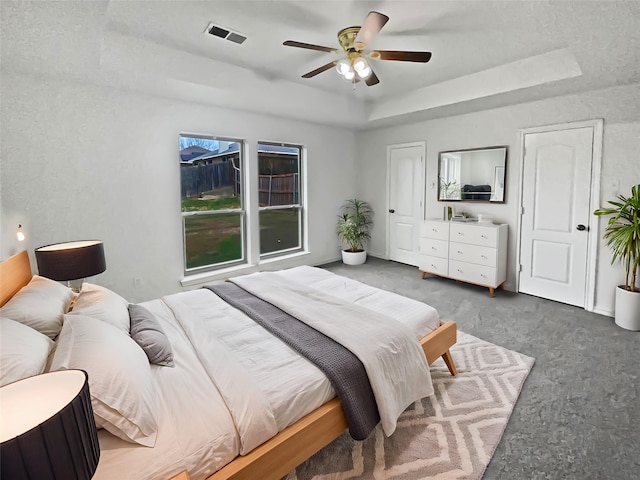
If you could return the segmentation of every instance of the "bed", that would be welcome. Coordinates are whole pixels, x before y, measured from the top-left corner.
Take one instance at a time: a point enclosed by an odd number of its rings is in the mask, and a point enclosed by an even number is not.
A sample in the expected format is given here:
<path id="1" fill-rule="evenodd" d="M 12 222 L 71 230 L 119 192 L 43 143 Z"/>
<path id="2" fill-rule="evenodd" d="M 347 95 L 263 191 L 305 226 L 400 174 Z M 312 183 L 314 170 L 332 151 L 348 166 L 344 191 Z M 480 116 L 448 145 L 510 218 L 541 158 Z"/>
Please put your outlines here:
<path id="1" fill-rule="evenodd" d="M 171 368 L 153 364 L 149 366 L 151 385 L 157 400 L 157 432 L 153 438 L 152 448 L 127 441 L 111 433 L 107 426 L 99 431 L 101 458 L 95 478 L 208 478 L 212 480 L 233 479 L 279 479 L 345 431 L 347 424 L 342 406 L 327 380 L 311 363 L 293 352 L 243 314 L 203 288 L 168 296 L 141 304 L 159 323 L 170 342 L 175 365 Z M 323 289 L 344 302 L 360 305 L 400 320 L 418 341 L 428 364 L 442 356 L 452 375 L 457 371 L 448 349 L 456 342 L 456 323 L 440 321 L 435 310 L 421 303 L 353 281 L 313 267 L 298 267 L 278 274 L 292 282 L 305 282 L 305 288 Z M 278 431 L 256 447 L 249 442 L 241 456 L 244 441 L 239 435 L 235 417 L 227 410 L 228 400 L 209 377 L 217 362 L 207 363 L 206 356 L 193 346 L 199 342 L 206 345 L 208 341 L 221 342 L 212 355 L 235 348 L 242 350 L 241 367 L 252 371 L 269 402 L 277 412 L 275 423 Z M 0 306 L 12 300 L 19 290 L 33 281 L 27 252 L 22 252 L 0 263 Z M 64 316 L 64 328 L 77 328 L 90 336 L 92 325 L 110 335 L 115 329 L 103 327 L 100 321 L 92 323 L 95 317 L 101 317 L 100 302 L 82 302 L 84 288 L 73 313 Z M 44 368 L 55 368 L 68 337 L 62 330 Z M 96 293 L 113 295 L 100 287 L 90 285 L 88 298 Z M 121 360 L 126 363 L 126 353 L 110 357 L 109 367 Z M 184 323 L 182 309 L 202 323 Z M 293 378 L 282 375 L 278 362 L 288 365 Z M 91 380 L 95 364 L 70 365 L 87 369 Z M 295 386 L 301 381 L 306 381 L 304 389 Z M 119 333 L 121 341 L 129 334 Z"/>

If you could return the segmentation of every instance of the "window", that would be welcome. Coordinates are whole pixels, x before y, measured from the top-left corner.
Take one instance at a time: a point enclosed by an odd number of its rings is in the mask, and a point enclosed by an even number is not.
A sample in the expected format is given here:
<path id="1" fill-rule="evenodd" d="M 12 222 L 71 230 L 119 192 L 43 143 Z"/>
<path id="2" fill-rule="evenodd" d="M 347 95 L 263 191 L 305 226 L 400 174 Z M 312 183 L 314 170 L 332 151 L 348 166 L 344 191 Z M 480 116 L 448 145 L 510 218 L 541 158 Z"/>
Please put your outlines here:
<path id="1" fill-rule="evenodd" d="M 461 156 L 446 153 L 448 154 L 441 154 L 440 165 L 439 163 L 440 173 L 440 196 L 439 200 L 448 199 L 452 200 L 461 198 L 461 187 L 459 179 L 461 178 Z"/>
<path id="2" fill-rule="evenodd" d="M 301 188 L 301 154 L 302 150 L 300 146 L 275 143 L 259 142 L 258 150 L 260 250 L 261 257 L 278 255 L 288 253 L 302 249 L 302 236 L 303 214 Z"/>
<path id="3" fill-rule="evenodd" d="M 191 273 L 245 262 L 245 222 L 243 172 L 243 144 L 240 140 L 180 134 L 181 209 L 183 221 L 185 272 Z"/>

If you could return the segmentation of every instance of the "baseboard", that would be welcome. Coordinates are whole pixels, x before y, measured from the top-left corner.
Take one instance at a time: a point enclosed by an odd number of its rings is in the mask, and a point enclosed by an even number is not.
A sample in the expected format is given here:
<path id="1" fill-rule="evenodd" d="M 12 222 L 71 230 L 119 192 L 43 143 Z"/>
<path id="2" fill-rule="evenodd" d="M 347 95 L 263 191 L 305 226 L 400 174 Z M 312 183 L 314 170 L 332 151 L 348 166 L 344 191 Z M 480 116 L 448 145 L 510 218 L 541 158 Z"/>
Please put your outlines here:
<path id="1" fill-rule="evenodd" d="M 614 317 L 615 316 L 615 312 L 610 310 L 601 308 L 595 307 L 592 312 L 597 314 L 610 317 Z"/>

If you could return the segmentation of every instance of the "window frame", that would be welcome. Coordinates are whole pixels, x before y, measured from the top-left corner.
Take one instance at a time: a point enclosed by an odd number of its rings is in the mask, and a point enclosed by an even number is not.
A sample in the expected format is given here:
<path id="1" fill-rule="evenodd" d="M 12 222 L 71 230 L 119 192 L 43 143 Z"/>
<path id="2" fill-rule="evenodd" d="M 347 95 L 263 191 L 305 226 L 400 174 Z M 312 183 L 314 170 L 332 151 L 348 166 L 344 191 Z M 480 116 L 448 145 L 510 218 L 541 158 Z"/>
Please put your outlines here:
<path id="1" fill-rule="evenodd" d="M 239 265 L 247 264 L 248 253 L 247 252 L 247 236 L 248 232 L 247 217 L 247 200 L 246 183 L 245 179 L 246 175 L 246 167 L 248 163 L 246 160 L 246 140 L 228 137 L 209 135 L 185 133 L 179 133 L 179 137 L 197 138 L 234 143 L 239 144 L 238 155 L 239 166 L 237 168 L 232 159 L 232 164 L 234 169 L 239 169 L 240 197 L 240 208 L 199 211 L 190 211 L 186 212 L 182 211 L 182 191 L 180 195 L 180 208 L 182 229 L 183 251 L 183 267 L 185 277 L 207 272 L 214 271 Z M 187 268 L 187 248 L 185 219 L 200 216 L 206 216 L 227 215 L 229 214 L 239 214 L 240 222 L 241 256 L 239 259 L 227 261 L 195 267 Z M 182 172 L 180 172 L 180 179 L 182 182 Z"/>
<path id="2" fill-rule="evenodd" d="M 279 147 L 289 147 L 298 149 L 297 160 L 297 204 L 292 204 L 269 206 L 260 206 L 258 201 L 258 227 L 260 230 L 260 214 L 263 212 L 296 209 L 298 216 L 298 246 L 265 253 L 261 253 L 262 245 L 259 241 L 259 257 L 261 261 L 288 255 L 295 253 L 304 251 L 304 224 L 305 218 L 304 191 L 305 187 L 303 165 L 304 165 L 303 156 L 305 153 L 305 149 L 304 145 L 283 142 L 263 141 L 259 140 L 257 143 L 256 154 L 258 183 L 257 181 L 258 190 L 257 194 L 259 198 L 260 158 L 260 148 L 262 145 Z"/>

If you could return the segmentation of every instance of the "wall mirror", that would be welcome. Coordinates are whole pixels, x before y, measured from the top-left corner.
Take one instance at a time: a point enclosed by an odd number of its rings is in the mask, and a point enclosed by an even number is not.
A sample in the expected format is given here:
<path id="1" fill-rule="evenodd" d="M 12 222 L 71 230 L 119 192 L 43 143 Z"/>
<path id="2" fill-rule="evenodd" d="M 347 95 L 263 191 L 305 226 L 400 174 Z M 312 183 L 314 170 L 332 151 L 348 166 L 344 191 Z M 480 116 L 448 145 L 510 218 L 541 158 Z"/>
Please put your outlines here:
<path id="1" fill-rule="evenodd" d="M 506 146 L 494 146 L 481 148 L 439 152 L 438 176 L 439 180 L 438 191 L 438 201 L 456 201 L 504 203 L 505 195 L 506 163 L 508 150 Z"/>

